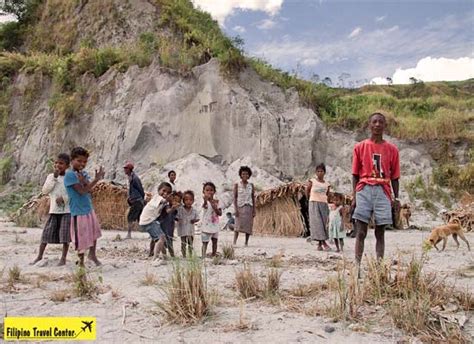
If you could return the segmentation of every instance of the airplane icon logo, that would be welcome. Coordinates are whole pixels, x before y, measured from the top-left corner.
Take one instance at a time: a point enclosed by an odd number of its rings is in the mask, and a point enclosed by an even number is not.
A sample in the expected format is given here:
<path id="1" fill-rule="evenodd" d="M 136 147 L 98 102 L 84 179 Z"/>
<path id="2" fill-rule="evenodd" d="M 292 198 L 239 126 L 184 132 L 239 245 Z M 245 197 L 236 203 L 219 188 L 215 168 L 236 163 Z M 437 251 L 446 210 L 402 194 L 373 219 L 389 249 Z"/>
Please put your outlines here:
<path id="1" fill-rule="evenodd" d="M 92 332 L 92 325 L 93 321 L 87 322 L 89 321 L 82 321 L 82 323 L 86 326 L 80 328 L 85 332 L 87 328 L 90 331 L 88 332 Z"/>

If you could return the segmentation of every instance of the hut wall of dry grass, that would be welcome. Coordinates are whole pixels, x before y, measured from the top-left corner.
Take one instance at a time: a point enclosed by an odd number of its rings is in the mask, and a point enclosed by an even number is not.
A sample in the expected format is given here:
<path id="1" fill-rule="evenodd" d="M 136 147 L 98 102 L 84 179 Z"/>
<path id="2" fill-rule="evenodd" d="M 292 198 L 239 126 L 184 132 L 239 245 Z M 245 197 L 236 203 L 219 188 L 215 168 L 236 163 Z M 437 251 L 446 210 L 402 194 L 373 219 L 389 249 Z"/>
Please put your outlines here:
<path id="1" fill-rule="evenodd" d="M 304 184 L 298 183 L 290 183 L 282 186 L 261 192 L 256 196 L 256 213 L 253 230 L 255 235 L 269 235 L 294 237 L 301 236 L 304 232 L 305 226 L 299 203 L 299 197 L 304 190 Z"/>
<path id="2" fill-rule="evenodd" d="M 127 229 L 128 226 L 127 219 L 129 208 L 127 201 L 128 194 L 127 187 L 104 181 L 101 181 L 93 188 L 92 193 L 93 206 L 102 229 Z M 36 216 L 43 222 L 47 219 L 49 208 L 49 196 L 45 195 L 40 195 L 34 197 L 29 201 L 15 214 L 14 218 L 31 215 Z"/>

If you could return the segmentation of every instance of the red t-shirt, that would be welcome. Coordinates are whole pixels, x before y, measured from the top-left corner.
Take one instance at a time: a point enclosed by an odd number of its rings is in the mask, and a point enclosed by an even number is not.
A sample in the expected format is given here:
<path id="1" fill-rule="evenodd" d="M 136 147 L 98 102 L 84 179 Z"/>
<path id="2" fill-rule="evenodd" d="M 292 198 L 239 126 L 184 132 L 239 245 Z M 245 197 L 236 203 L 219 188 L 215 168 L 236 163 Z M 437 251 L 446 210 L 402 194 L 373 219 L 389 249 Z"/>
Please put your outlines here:
<path id="1" fill-rule="evenodd" d="M 399 179 L 400 175 L 399 150 L 395 145 L 385 141 L 381 143 L 376 143 L 369 138 L 355 145 L 353 152 L 352 174 L 359 176 L 359 181 L 356 187 L 356 191 L 362 190 L 365 185 L 382 185 L 386 195 L 391 199 L 391 180 Z"/>

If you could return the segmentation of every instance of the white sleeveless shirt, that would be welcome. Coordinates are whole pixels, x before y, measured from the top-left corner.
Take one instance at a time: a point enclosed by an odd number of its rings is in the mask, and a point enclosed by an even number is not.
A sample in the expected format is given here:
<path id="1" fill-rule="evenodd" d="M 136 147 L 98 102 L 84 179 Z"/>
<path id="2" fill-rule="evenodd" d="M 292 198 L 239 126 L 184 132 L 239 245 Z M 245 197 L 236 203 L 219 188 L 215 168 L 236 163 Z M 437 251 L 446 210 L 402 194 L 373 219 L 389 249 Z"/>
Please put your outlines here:
<path id="1" fill-rule="evenodd" d="M 246 205 L 254 206 L 253 205 L 253 197 L 252 199 L 253 184 L 248 182 L 246 186 L 244 186 L 242 182 L 238 182 L 237 185 L 237 203 L 238 207 L 242 207 Z"/>

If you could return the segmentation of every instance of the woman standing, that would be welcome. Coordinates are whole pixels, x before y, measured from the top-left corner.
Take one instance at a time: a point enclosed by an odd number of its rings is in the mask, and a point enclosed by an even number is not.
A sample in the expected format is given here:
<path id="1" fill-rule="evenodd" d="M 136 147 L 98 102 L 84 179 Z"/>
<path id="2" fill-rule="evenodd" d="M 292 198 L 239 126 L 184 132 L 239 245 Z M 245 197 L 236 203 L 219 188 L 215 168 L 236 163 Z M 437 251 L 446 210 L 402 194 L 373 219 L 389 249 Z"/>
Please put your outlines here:
<path id="1" fill-rule="evenodd" d="M 254 185 L 248 181 L 252 174 L 252 172 L 250 168 L 246 166 L 242 166 L 239 170 L 239 176 L 242 180 L 234 185 L 234 203 L 236 222 L 234 232 L 234 244 L 235 246 L 240 232 L 241 233 L 245 233 L 245 246 L 248 246 L 249 237 L 253 232 L 253 219 L 256 215 L 255 204 Z"/>
<path id="2" fill-rule="evenodd" d="M 328 235 L 327 224 L 329 212 L 327 195 L 329 194 L 330 184 L 324 180 L 326 169 L 325 165 L 322 163 L 316 167 L 316 178 L 311 178 L 306 189 L 306 193 L 309 200 L 309 208 L 310 228 L 311 236 L 309 241 L 314 240 L 318 241 L 318 251 L 326 250 L 330 250 L 330 248 L 326 242 L 328 239 Z"/>

